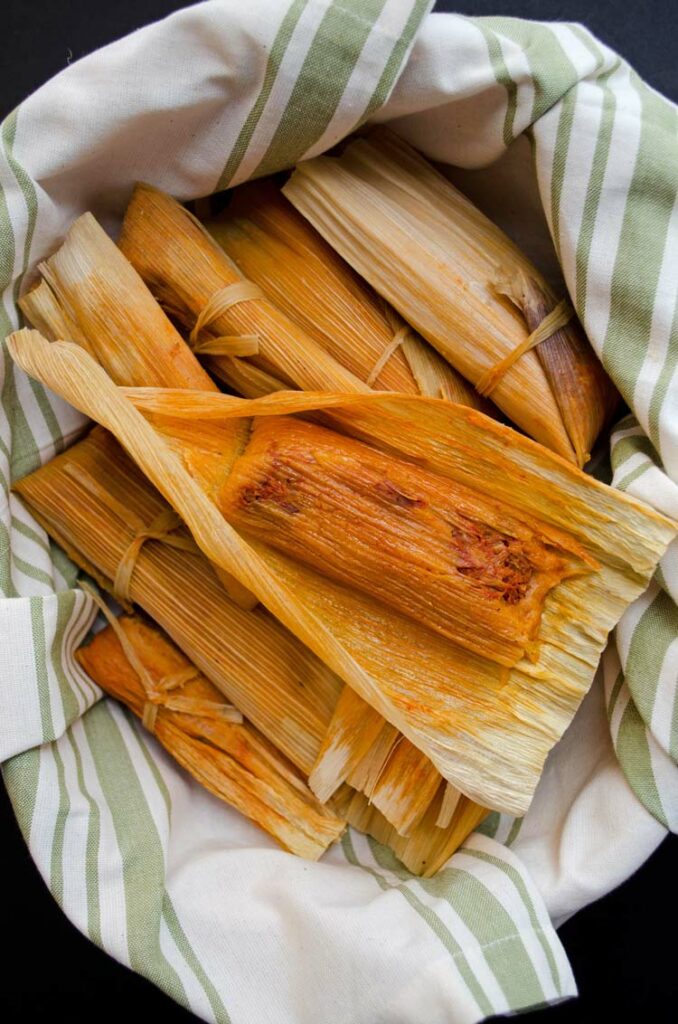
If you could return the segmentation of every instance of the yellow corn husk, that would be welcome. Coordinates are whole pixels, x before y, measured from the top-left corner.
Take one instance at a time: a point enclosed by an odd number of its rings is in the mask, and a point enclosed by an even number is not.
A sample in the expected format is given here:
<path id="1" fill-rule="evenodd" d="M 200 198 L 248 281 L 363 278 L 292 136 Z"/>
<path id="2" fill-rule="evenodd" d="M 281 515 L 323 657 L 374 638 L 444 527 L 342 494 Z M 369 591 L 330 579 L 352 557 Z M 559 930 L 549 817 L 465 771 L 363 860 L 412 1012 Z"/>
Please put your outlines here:
<path id="1" fill-rule="evenodd" d="M 197 220 L 183 207 L 169 196 L 147 185 L 137 185 L 127 210 L 119 243 L 120 249 L 163 305 L 188 331 L 192 330 L 208 302 L 225 287 L 243 281 L 240 272 Z M 287 386 L 314 387 L 347 391 L 364 391 L 367 387 L 311 339 L 301 328 L 282 313 L 266 297 L 240 302 L 230 307 L 205 328 L 205 336 L 256 335 L 259 340 L 259 353 L 252 360 L 253 364 L 270 376 L 283 380 Z M 223 357 L 213 356 L 207 358 L 207 365 L 218 372 Z M 229 361 L 222 372 L 228 374 L 232 368 Z"/>
<path id="2" fill-rule="evenodd" d="M 317 756 L 342 687 L 339 681 L 321 662 L 261 607 L 247 611 L 234 603 L 219 584 L 212 567 L 197 549 L 180 549 L 158 540 L 147 540 L 136 557 L 129 589 L 130 600 L 145 610 L 217 688 L 305 774 L 309 773 Z M 115 439 L 97 427 L 86 438 L 13 486 L 33 515 L 73 560 L 111 592 L 120 562 L 138 534 L 155 521 L 168 506 L 119 447 Z"/>
<path id="3" fill-rule="evenodd" d="M 124 703 L 142 720 L 148 707 L 156 708 L 152 730 L 159 742 L 199 783 L 264 829 L 286 850 L 315 861 L 344 830 L 344 822 L 319 803 L 292 766 L 250 723 L 229 720 L 231 708 L 225 704 L 221 694 L 160 631 L 137 617 L 122 617 L 77 652 L 76 658 L 91 677 L 103 690 Z M 130 646 L 135 660 L 132 665 L 128 653 Z"/>
<path id="4" fill-rule="evenodd" d="M 345 687 L 335 709 L 321 749 L 309 778 L 309 786 L 318 797 L 327 801 L 345 782 L 366 796 L 372 806 L 379 810 L 388 823 L 401 835 L 408 835 L 421 820 L 435 797 L 442 780 L 440 774 L 428 758 L 392 726 L 385 722 L 354 690 Z"/>
<path id="5" fill-rule="evenodd" d="M 301 326 L 309 336 L 355 376 L 376 389 L 444 398 L 491 412 L 492 406 L 479 393 L 372 291 L 282 196 L 278 187 L 268 178 L 235 188 L 230 206 L 218 217 L 205 225 L 245 277 L 257 283 L 282 312 Z"/>
<path id="6" fill-rule="evenodd" d="M 582 466 L 617 397 L 614 388 L 574 319 L 515 361 L 503 375 L 493 378 L 490 371 L 525 342 L 538 320 L 558 302 L 541 275 L 507 237 L 413 149 L 385 130 L 379 130 L 349 143 L 339 157 L 319 157 L 300 163 L 282 192 L 353 268 L 474 385 L 491 389 L 491 398 L 518 426 L 549 448 Z"/>
<path id="7" fill-rule="evenodd" d="M 441 401 L 380 393 L 344 395 L 281 393 L 252 402 L 207 392 L 119 391 L 83 349 L 64 343 L 47 344 L 36 332 L 23 331 L 9 338 L 10 352 L 22 368 L 114 432 L 188 526 L 209 560 L 234 574 L 264 605 L 322 660 L 429 758 L 445 779 L 482 805 L 521 814 L 529 803 L 547 752 L 562 733 L 590 684 L 609 631 L 630 601 L 640 595 L 677 526 L 633 498 L 602 485 L 531 441 L 469 408 Z M 332 581 L 255 540 L 246 542 L 225 520 L 157 430 L 163 417 L 216 425 L 231 418 L 297 414 L 330 409 L 335 426 L 371 444 L 506 504 L 509 515 L 538 519 L 545 533 L 566 534 L 601 565 L 596 571 L 560 582 L 546 597 L 535 662 L 524 658 L 510 671 L 469 652 L 359 592 Z M 131 397 L 153 419 L 154 427 L 134 408 Z"/>
<path id="8" fill-rule="evenodd" d="M 459 791 L 449 783 L 445 783 L 439 810 L 435 823 L 437 828 L 447 828 L 451 825 L 455 813 L 462 797 Z"/>
<path id="9" fill-rule="evenodd" d="M 153 382 L 183 386 L 186 379 L 202 389 L 213 390 L 214 386 L 153 299 L 144 283 L 92 217 L 85 216 L 74 223 L 61 250 L 42 267 L 47 279 L 21 299 L 23 310 L 31 321 L 40 325 L 52 340 L 66 333 L 93 355 L 118 383 L 144 384 L 146 380 L 148 364 L 155 365 Z M 234 422 L 230 431 L 221 425 L 218 432 L 203 429 L 199 422 L 174 421 L 172 442 L 192 474 L 207 491 L 217 488 L 230 461 L 242 445 L 243 431 L 239 422 Z M 212 361 L 212 370 L 241 392 L 254 397 L 280 389 L 283 385 L 245 359 L 222 357 Z M 228 592 L 245 608 L 253 605 L 252 595 L 216 567 L 217 572 Z M 154 345 L 157 336 L 160 340 L 157 352 Z M 177 360 L 167 357 L 176 352 Z"/>
<path id="10" fill-rule="evenodd" d="M 415 874 L 425 877 L 431 877 L 441 868 L 488 814 L 487 809 L 461 796 L 446 828 L 439 828 L 436 823 L 444 799 L 441 789 L 421 821 L 405 836 L 399 834 L 370 802 L 364 794 L 355 792 L 350 786 L 343 786 L 333 801 L 333 808 L 354 827 L 371 835 L 381 843 L 390 848 L 403 865 Z M 397 863 L 392 866 L 397 871 Z"/>

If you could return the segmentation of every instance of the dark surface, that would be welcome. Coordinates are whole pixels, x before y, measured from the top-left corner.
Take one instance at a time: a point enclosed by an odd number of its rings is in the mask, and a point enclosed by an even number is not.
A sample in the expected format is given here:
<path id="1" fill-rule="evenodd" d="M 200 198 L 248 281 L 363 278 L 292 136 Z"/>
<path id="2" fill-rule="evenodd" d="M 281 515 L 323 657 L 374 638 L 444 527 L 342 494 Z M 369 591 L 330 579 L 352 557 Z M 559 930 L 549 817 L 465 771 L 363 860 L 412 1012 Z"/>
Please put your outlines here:
<path id="1" fill-rule="evenodd" d="M 146 982 L 117 964 L 87 941 L 68 922 L 47 891 L 26 850 L 4 791 L 0 791 L 0 876 L 3 893 L 3 926 L 8 941 L 3 958 L 0 1020 L 30 1022 L 46 1017 L 77 1024 L 116 1017 L 142 1021 L 160 1019 L 166 1024 L 197 1020 Z M 678 839 L 671 836 L 631 881 L 575 917 L 561 929 L 561 937 L 573 966 L 581 993 L 580 1000 L 533 1013 L 528 1019 L 552 1024 L 597 1024 L 610 1020 L 675 1021 L 678 1016 L 678 979 L 675 964 L 675 922 L 678 912 L 675 880 Z M 0 116 L 72 60 L 187 4 L 165 0 L 120 0 L 111 4 L 96 4 L 89 0 L 46 1 L 7 0 L 2 4 L 3 58 L 0 86 Z M 479 15 L 499 14 L 553 20 L 581 21 L 632 63 L 644 78 L 671 98 L 678 99 L 678 66 L 675 41 L 678 28 L 678 4 L 673 0 L 640 3 L 582 2 L 475 0 L 465 3 L 438 2 L 436 9 Z"/>

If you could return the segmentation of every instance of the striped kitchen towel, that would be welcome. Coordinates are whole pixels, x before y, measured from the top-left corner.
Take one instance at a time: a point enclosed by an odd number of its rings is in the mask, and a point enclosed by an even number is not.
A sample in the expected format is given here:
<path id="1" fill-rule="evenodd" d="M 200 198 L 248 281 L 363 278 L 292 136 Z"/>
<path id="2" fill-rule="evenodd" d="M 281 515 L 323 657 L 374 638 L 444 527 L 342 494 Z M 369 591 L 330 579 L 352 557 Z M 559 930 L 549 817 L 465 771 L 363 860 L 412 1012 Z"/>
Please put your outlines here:
<path id="1" fill-rule="evenodd" d="M 576 985 L 553 926 L 627 877 L 678 822 L 678 608 L 678 545 L 670 548 L 648 592 L 628 611 L 604 660 L 603 671 L 549 762 L 532 806 L 523 822 L 493 814 L 433 880 L 413 879 L 384 848 L 352 830 L 318 865 L 295 859 L 188 779 L 125 711 L 102 696 L 72 658 L 95 615 L 89 600 L 76 586 L 76 572 L 9 491 L 10 483 L 49 459 L 82 431 L 82 417 L 17 370 L 2 349 L 0 412 L 0 753 L 6 785 L 32 855 L 63 912 L 92 940 L 206 1020 L 242 1024 L 462 1024 L 572 996 Z M 17 325 L 16 299 L 37 261 L 53 249 L 74 217 L 89 208 L 114 232 L 134 180 L 148 180 L 183 198 L 205 194 L 317 154 L 368 120 L 386 121 L 431 157 L 454 165 L 468 190 L 500 218 L 522 213 L 509 228 L 548 262 L 547 227 L 569 292 L 594 345 L 633 411 L 612 434 L 613 483 L 678 516 L 678 345 L 676 311 L 678 280 L 678 118 L 676 108 L 646 86 L 623 61 L 578 26 L 429 14 L 425 0 L 215 0 L 191 7 L 71 66 L 23 103 L 1 126 L 0 150 L 0 337 Z M 506 179 L 516 188 L 510 210 L 490 209 Z"/>

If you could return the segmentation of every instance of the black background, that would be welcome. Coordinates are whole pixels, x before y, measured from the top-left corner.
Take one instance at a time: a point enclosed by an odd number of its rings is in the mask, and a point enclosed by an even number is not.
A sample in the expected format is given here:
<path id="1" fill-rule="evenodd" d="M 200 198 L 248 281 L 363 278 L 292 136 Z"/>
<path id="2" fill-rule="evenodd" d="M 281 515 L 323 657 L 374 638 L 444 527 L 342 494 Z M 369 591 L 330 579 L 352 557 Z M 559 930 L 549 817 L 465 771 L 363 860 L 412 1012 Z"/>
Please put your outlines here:
<path id="1" fill-rule="evenodd" d="M 121 1016 L 135 1021 L 161 1019 L 167 1024 L 198 1020 L 139 977 L 121 967 L 83 938 L 68 922 L 50 896 L 29 857 L 5 793 L 0 786 L 0 884 L 3 900 L 2 922 L 5 941 L 0 989 L 0 1020 L 33 1022 L 44 1016 L 77 1024 Z M 548 1024 L 597 1024 L 611 1020 L 675 1021 L 678 1017 L 678 977 L 675 922 L 678 917 L 676 878 L 677 837 L 669 837 L 640 871 L 621 888 L 575 916 L 560 932 L 579 984 L 580 1000 L 531 1013 L 530 1021 Z M 84 0 L 4 0 L 0 17 L 3 33 L 0 117 L 68 63 L 133 30 L 188 5 L 170 0 L 116 0 L 107 4 Z M 501 15 L 582 22 L 627 59 L 651 85 L 678 101 L 678 3 L 674 0 L 652 0 L 642 3 L 535 0 L 470 0 L 456 4 L 442 0 L 435 9 L 477 15 Z"/>

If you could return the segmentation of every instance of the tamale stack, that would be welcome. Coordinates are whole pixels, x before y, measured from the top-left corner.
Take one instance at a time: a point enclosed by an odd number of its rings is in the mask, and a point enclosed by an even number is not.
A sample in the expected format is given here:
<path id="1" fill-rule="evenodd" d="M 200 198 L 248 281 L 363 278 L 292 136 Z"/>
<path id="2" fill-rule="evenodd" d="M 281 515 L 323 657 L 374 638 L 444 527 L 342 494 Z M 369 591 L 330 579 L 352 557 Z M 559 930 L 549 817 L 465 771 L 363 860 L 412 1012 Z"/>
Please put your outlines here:
<path id="1" fill-rule="evenodd" d="M 53 339 L 64 333 L 88 350 L 119 384 L 158 383 L 183 387 L 187 381 L 199 388 L 214 391 L 214 386 L 133 269 L 90 215 L 76 220 L 60 250 L 41 266 L 43 282 L 24 296 L 20 302 L 27 317 Z M 235 420 L 228 433 L 222 424 L 215 431 L 199 422 L 173 421 L 173 443 L 192 473 L 209 492 L 218 487 L 221 476 L 243 443 L 243 430 Z M 247 394 L 266 394 L 283 386 L 249 361 L 224 357 L 218 361 L 221 368 L 228 360 L 230 382 Z M 394 808 L 388 800 L 393 790 L 379 780 L 370 795 L 392 823 L 401 826 L 400 792 Z M 252 605 L 252 596 L 227 575 L 225 582 L 228 592 L 246 608 Z M 185 212 L 172 200 L 151 190 L 150 194 L 174 217 L 185 218 Z M 410 791 L 409 799 L 422 815 L 427 808 L 428 791 Z M 364 714 L 364 703 L 352 690 L 346 700 Z M 428 760 L 421 752 L 422 770 L 431 772 Z M 172 353 L 178 355 L 176 371 Z M 161 340 L 156 354 L 155 337 Z"/>
<path id="2" fill-rule="evenodd" d="M 247 717 L 248 736 L 263 736 L 277 750 L 273 770 L 278 771 L 287 758 L 306 778 L 314 765 L 342 689 L 339 679 L 260 607 L 247 611 L 231 600 L 220 585 L 209 563 L 197 550 L 161 498 L 108 433 L 95 427 L 89 435 L 40 469 L 17 483 L 14 488 L 35 518 L 74 561 L 96 579 L 103 588 L 144 609 L 165 631 L 168 637 L 147 626 L 135 648 L 147 670 L 165 680 L 188 665 L 179 648 L 202 673 L 202 698 L 230 700 Z M 441 848 L 451 853 L 476 825 L 461 808 L 443 829 L 431 822 L 416 829 L 414 847 L 405 847 L 376 807 L 368 817 L 363 805 L 353 805 L 354 824 L 396 849 L 405 866 L 419 874 L 437 865 Z M 81 654 L 81 661 L 101 687 L 138 710 L 147 697 L 126 656 L 123 663 L 113 635 L 105 631 Z M 257 819 L 243 800 L 237 767 L 220 765 L 229 769 L 229 796 L 219 767 L 204 768 L 199 781 L 273 833 L 271 825 L 283 831 L 289 846 L 292 826 L 269 820 L 257 788 Z M 325 822 L 314 837 L 308 833 L 309 816 L 295 803 L 296 812 L 305 822 L 298 840 L 314 853 L 328 838 Z M 130 550 L 136 552 L 125 595 L 115 588 Z M 180 739 L 167 749 L 190 770 L 193 763 Z M 346 785 L 333 812 L 338 815 L 356 791 Z M 134 633 L 137 619 L 121 618 L 121 627 Z M 478 821 L 488 812 L 474 804 Z M 165 711 L 159 709 L 155 723 L 166 721 Z M 180 720 L 185 729 L 191 724 L 184 712 Z M 214 725 L 203 722 L 204 729 L 213 730 Z M 164 516 L 166 530 L 158 528 Z"/>
<path id="3" fill-rule="evenodd" d="M 218 691 L 161 632 L 137 617 L 124 616 L 102 631 L 75 655 L 84 669 L 102 689 L 128 706 L 150 729 L 170 754 L 202 785 L 267 831 L 284 849 L 315 861 L 344 830 L 344 822 L 321 804 L 273 745 L 229 706 Z"/>
<path id="4" fill-rule="evenodd" d="M 284 194 L 343 258 L 482 393 L 488 395 L 523 431 L 581 467 L 617 400 L 615 390 L 566 304 L 555 297 L 539 272 L 496 226 L 415 151 L 387 130 L 380 129 L 348 143 L 339 156 L 322 156 L 300 163 L 283 189 Z"/>
<path id="5" fill-rule="evenodd" d="M 286 316 L 297 322 L 314 341 L 361 380 L 376 389 L 438 397 L 479 408 L 490 414 L 493 407 L 479 393 L 365 284 L 281 194 L 278 186 L 268 178 L 235 188 L 230 205 L 216 219 L 206 222 L 206 227 L 247 279 L 254 281 Z M 128 239 L 134 229 L 132 214 L 126 219 Z M 245 397 L 259 397 L 250 393 Z"/>
<path id="6" fill-rule="evenodd" d="M 67 343 L 48 344 L 34 331 L 12 335 L 9 349 L 20 366 L 113 432 L 189 527 L 197 544 L 212 562 L 231 573 L 324 662 L 432 760 L 442 777 L 482 805 L 520 814 L 527 808 L 547 753 L 567 724 L 591 682 L 606 636 L 626 606 L 642 591 L 676 529 L 675 524 L 628 496 L 606 487 L 522 436 L 471 409 L 442 401 L 388 394 L 341 395 L 283 392 L 253 402 L 208 392 L 164 391 L 120 392 L 84 349 Z M 242 537 L 226 520 L 159 432 L 162 419 L 171 434 L 173 421 L 215 423 L 236 418 L 295 414 L 331 409 L 333 421 L 374 448 L 425 464 L 429 470 L 503 503 L 509 515 L 539 520 L 542 535 L 565 550 L 587 553 L 591 570 L 562 580 L 545 597 L 536 648 L 511 668 L 466 649 L 356 589 L 330 579 L 258 540 Z M 478 624 L 486 614 L 484 599 L 478 596 Z M 153 426 L 135 410 L 132 399 L 149 414 Z M 384 641 L 391 646 L 391 657 L 384 659 Z M 426 671 L 422 674 L 422 651 L 426 651 Z"/>
<path id="7" fill-rule="evenodd" d="M 197 375 L 194 383 L 172 378 L 171 361 L 161 353 L 162 380 L 146 371 L 154 352 L 153 331 L 137 323 L 149 301 L 164 316 L 147 291 L 137 307 L 140 280 L 113 245 L 98 244 L 92 220 L 74 229 L 44 270 L 44 283 L 24 300 L 28 316 L 56 342 L 50 344 L 37 332 L 16 332 L 9 349 L 20 366 L 111 431 L 191 533 L 179 531 L 167 508 L 132 526 L 130 545 L 167 547 L 175 536 L 172 558 L 193 556 L 241 590 L 239 614 L 266 622 L 274 623 L 332 679 L 333 699 L 320 700 L 316 729 L 299 754 L 285 706 L 290 691 L 283 673 L 272 707 L 262 708 L 261 682 L 242 675 L 236 707 L 307 776 L 316 798 L 389 844 L 412 870 L 433 873 L 489 808 L 520 814 L 528 807 L 545 759 L 589 686 L 609 630 L 647 583 L 677 525 L 579 472 L 615 395 L 564 302 L 548 291 L 534 269 L 473 207 L 445 211 L 433 239 L 425 275 L 448 277 L 430 288 L 428 329 L 320 227 L 321 232 L 409 322 L 403 324 L 336 255 L 323 261 L 327 248 L 277 194 L 271 200 L 295 226 L 291 237 L 244 195 L 223 223 L 249 225 L 245 252 L 254 260 L 251 223 L 257 228 L 262 267 L 243 274 L 187 211 L 158 191 L 142 185 L 134 192 L 121 237 L 121 247 L 188 340 L 188 346 L 168 321 L 163 327 L 166 351 L 176 345 L 187 374 L 196 372 L 198 354 L 207 368 L 254 401 L 222 395 Z M 425 164 L 386 139 L 375 212 L 402 208 L 414 249 L 426 249 L 413 227 L 420 207 L 438 197 Z M 557 455 L 468 407 L 427 396 L 449 394 L 438 383 L 422 385 L 406 352 L 410 340 L 446 376 L 444 356 L 468 377 L 478 394 L 488 394 Z M 270 253 L 297 247 L 333 296 L 323 317 L 300 291 L 276 281 Z M 101 576 L 132 600 L 136 574 L 120 555 Z M 361 191 L 371 155 L 347 156 L 357 141 L 335 160 Z M 179 641 L 190 658 L 218 687 L 201 652 Z M 397 373 L 408 377 L 397 395 L 385 391 L 383 375 Z M 444 258 L 442 235 L 456 224 L 458 246 Z M 296 694 L 296 723 L 305 721 L 307 693 Z M 361 318 L 369 322 L 370 347 L 356 343 Z M 374 245 L 380 271 L 395 258 Z M 424 303 L 412 266 L 410 290 Z M 352 315 L 330 319 L 346 300 Z M 464 362 L 454 348 L 482 354 Z M 52 532 L 59 539 L 59 515 L 52 512 Z M 412 327 L 438 348 L 435 357 Z M 371 321 L 360 305 L 381 311 Z"/>

